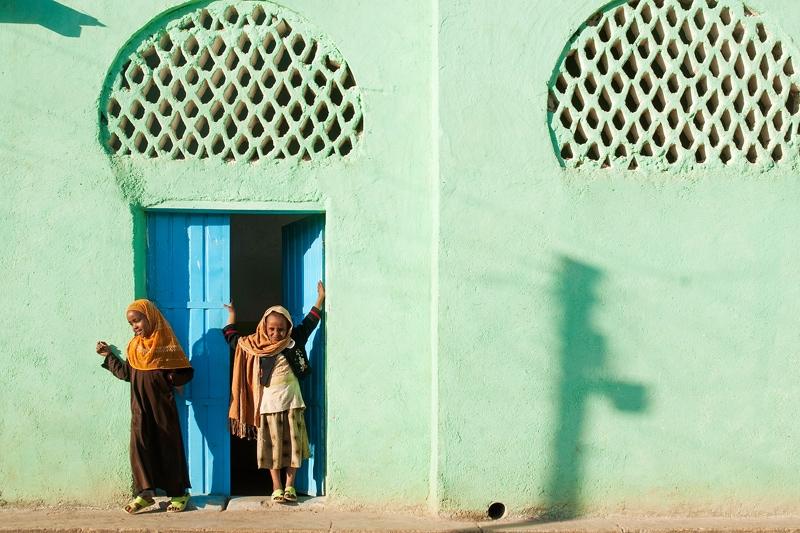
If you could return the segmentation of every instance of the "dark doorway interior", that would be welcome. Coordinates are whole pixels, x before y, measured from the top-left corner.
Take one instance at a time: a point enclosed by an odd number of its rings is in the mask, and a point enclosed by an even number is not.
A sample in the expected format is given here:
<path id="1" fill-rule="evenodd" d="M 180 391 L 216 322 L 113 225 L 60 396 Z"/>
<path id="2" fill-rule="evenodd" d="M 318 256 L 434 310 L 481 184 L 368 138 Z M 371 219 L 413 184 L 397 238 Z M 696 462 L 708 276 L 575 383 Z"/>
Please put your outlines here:
<path id="1" fill-rule="evenodd" d="M 241 334 L 253 333 L 263 313 L 269 306 L 282 303 L 283 268 L 282 247 L 282 226 L 301 219 L 305 215 L 234 215 L 230 217 L 231 246 L 230 257 L 231 265 L 231 296 L 237 312 L 237 324 Z M 257 469 L 255 441 L 249 441 L 231 436 L 231 493 L 235 495 L 261 495 L 270 494 L 272 490 L 268 471 Z"/>

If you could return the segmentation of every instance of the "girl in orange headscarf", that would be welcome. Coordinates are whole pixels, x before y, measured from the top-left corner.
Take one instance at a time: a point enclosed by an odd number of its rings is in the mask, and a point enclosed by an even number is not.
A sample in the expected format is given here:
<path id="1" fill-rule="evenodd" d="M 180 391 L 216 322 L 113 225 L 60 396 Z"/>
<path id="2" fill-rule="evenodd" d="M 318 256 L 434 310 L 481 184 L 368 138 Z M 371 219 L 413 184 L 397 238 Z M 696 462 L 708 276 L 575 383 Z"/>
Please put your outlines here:
<path id="1" fill-rule="evenodd" d="M 254 334 L 242 337 L 235 328 L 235 311 L 232 305 L 225 306 L 229 309 L 228 325 L 223 328 L 223 335 L 230 346 L 235 349 L 229 418 L 232 433 L 242 438 L 257 438 L 257 467 L 270 470 L 273 491 L 272 498 L 275 502 L 297 501 L 297 494 L 294 484 L 296 472 L 303 460 L 310 457 L 308 439 L 304 418 L 305 407 L 298 380 L 312 372 L 304 346 L 310 335 L 321 320 L 325 291 L 321 281 L 317 284 L 318 296 L 315 304 L 299 326 L 294 327 L 289 313 L 283 306 L 273 306 L 266 310 Z M 286 469 L 286 487 L 284 491 L 281 476 L 281 469 Z"/>
<path id="2" fill-rule="evenodd" d="M 176 405 L 174 399 L 174 389 L 190 381 L 193 375 L 193 370 L 170 325 L 153 303 L 142 298 L 133 302 L 127 309 L 127 318 L 135 335 L 127 345 L 127 360 L 123 361 L 114 355 L 106 342 L 98 341 L 95 351 L 105 358 L 102 365 L 118 378 L 131 383 L 131 421 L 130 458 L 136 494 L 133 500 L 124 507 L 125 511 L 131 514 L 153 505 L 156 487 L 165 490 L 171 500 L 167 510 L 173 512 L 184 511 L 189 499 L 188 490 L 190 484 Z"/>

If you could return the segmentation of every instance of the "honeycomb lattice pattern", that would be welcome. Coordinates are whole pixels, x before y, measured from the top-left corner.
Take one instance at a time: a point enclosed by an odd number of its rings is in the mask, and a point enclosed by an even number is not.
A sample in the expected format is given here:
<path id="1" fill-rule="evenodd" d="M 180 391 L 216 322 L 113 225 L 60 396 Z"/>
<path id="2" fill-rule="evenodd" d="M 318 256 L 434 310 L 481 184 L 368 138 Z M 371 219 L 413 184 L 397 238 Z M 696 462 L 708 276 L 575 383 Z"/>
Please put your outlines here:
<path id="1" fill-rule="evenodd" d="M 595 14 L 581 27 L 567 47 L 553 74 L 549 92 L 548 115 L 553 142 L 564 167 L 622 168 L 727 165 L 737 163 L 769 165 L 794 158 L 797 153 L 800 91 L 789 47 L 766 28 L 757 13 L 736 2 L 719 0 L 631 0 Z"/>
<path id="2" fill-rule="evenodd" d="M 344 156 L 351 152 L 364 128 L 360 92 L 349 67 L 333 47 L 311 33 L 297 16 L 266 2 L 241 1 L 236 3 L 215 2 L 169 23 L 165 29 L 145 40 L 124 62 L 114 77 L 101 120 L 107 123 L 105 142 L 113 155 L 139 154 L 153 158 L 181 159 L 214 157 L 230 161 L 256 161 L 264 159 L 316 160 L 335 155 Z"/>

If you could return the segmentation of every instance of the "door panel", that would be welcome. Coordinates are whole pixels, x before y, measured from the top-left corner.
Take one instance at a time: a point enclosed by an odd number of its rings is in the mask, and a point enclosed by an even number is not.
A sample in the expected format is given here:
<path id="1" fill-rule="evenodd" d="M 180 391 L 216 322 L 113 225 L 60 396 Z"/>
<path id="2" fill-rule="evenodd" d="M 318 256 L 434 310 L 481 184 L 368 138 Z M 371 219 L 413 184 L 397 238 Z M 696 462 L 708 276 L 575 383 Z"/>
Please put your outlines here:
<path id="1" fill-rule="evenodd" d="M 184 388 L 183 394 L 176 397 L 188 462 L 193 494 L 230 494 L 229 439 L 227 417 L 229 398 L 229 350 L 220 332 L 228 315 L 222 304 L 230 301 L 230 229 L 228 215 L 202 215 L 175 213 L 151 213 L 148 217 L 148 294 L 169 321 L 195 369 L 194 379 Z"/>
<path id="2" fill-rule="evenodd" d="M 314 215 L 283 227 L 283 277 L 284 301 L 295 324 L 299 324 L 316 301 L 318 280 L 324 280 L 324 257 L 323 238 L 324 216 Z M 306 408 L 305 419 L 308 431 L 311 457 L 297 473 L 297 490 L 315 496 L 324 494 L 325 466 L 325 400 L 324 321 L 309 338 L 307 348 L 312 369 L 312 374 L 300 382 Z"/>

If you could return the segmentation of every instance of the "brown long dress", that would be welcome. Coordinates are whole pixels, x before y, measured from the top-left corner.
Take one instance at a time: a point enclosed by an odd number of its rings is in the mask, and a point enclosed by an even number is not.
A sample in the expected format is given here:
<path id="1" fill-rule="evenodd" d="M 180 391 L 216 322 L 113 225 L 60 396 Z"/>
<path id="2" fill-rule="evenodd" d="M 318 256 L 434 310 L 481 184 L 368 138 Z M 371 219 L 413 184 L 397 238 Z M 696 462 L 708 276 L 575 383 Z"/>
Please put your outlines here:
<path id="1" fill-rule="evenodd" d="M 170 370 L 137 370 L 113 355 L 107 355 L 102 366 L 119 379 L 130 382 L 131 398 L 131 416 L 130 459 L 136 494 L 147 489 L 161 488 L 170 496 L 182 496 L 190 486 L 176 404 L 174 400 L 173 388 L 189 381 L 194 373 L 192 367 Z"/>

